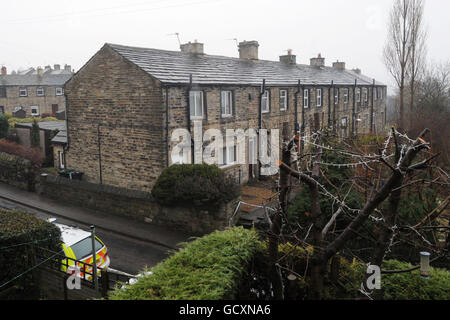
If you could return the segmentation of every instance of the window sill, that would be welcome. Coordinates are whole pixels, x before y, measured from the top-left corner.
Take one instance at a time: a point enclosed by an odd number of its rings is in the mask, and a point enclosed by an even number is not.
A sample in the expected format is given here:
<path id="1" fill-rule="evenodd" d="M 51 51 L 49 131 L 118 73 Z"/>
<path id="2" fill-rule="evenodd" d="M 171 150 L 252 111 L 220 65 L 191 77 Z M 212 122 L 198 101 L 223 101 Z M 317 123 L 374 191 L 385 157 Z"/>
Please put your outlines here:
<path id="1" fill-rule="evenodd" d="M 240 165 L 236 163 L 232 163 L 234 164 L 223 165 L 225 166 L 219 166 L 219 169 L 224 170 L 224 171 L 239 167 Z"/>

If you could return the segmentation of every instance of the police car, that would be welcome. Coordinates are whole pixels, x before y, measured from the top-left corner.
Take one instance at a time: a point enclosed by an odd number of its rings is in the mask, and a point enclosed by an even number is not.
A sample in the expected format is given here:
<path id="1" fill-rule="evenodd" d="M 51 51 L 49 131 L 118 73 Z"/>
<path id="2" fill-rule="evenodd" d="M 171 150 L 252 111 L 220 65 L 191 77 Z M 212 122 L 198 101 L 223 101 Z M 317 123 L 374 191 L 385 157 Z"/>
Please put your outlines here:
<path id="1" fill-rule="evenodd" d="M 94 261 L 92 251 L 92 242 L 91 233 L 77 228 L 56 223 L 54 218 L 47 220 L 53 223 L 60 229 L 61 233 L 62 241 L 61 245 L 67 258 L 62 260 L 62 271 L 73 274 L 77 268 L 80 270 L 79 276 L 88 280 L 92 280 L 93 268 L 89 266 L 85 266 L 84 263 L 92 265 Z M 106 270 L 110 264 L 110 259 L 108 255 L 108 250 L 104 243 L 96 235 L 95 240 L 95 247 L 96 257 L 97 273 L 100 277 L 102 270 Z M 75 263 L 77 260 L 77 265 L 75 268 Z"/>

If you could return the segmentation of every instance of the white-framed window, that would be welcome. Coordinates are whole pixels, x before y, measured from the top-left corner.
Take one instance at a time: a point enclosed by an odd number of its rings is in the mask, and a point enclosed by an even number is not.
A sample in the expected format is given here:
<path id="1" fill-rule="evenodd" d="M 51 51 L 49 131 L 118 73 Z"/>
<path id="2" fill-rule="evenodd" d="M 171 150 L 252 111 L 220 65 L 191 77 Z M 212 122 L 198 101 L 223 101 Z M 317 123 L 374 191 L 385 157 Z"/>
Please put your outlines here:
<path id="1" fill-rule="evenodd" d="M 261 103 L 261 107 L 262 113 L 269 113 L 270 111 L 270 92 L 267 90 L 266 89 L 264 93 L 262 96 Z"/>
<path id="2" fill-rule="evenodd" d="M 322 107 L 322 89 L 317 89 L 316 92 L 317 97 L 316 98 L 317 107 Z"/>
<path id="3" fill-rule="evenodd" d="M 334 91 L 334 104 L 337 105 L 339 104 L 339 88 L 335 88 Z"/>
<path id="4" fill-rule="evenodd" d="M 367 88 L 363 88 L 363 90 L 364 102 L 366 102 L 367 104 L 368 100 L 368 90 Z"/>
<path id="5" fill-rule="evenodd" d="M 372 93 L 374 97 L 375 102 L 377 99 L 378 101 L 378 89 L 374 87 L 372 90 Z"/>
<path id="6" fill-rule="evenodd" d="M 349 100 L 349 90 L 350 89 L 346 88 L 344 90 L 344 103 L 347 104 Z"/>
<path id="7" fill-rule="evenodd" d="M 60 96 L 63 95 L 63 88 L 59 87 L 57 87 L 56 90 L 56 96 Z"/>
<path id="8" fill-rule="evenodd" d="M 19 96 L 22 97 L 26 97 L 28 96 L 27 92 L 27 88 L 20 88 L 19 91 Z"/>
<path id="9" fill-rule="evenodd" d="M 62 151 L 58 151 L 59 165 L 60 169 L 64 169 L 65 168 L 64 163 L 64 152 Z"/>
<path id="10" fill-rule="evenodd" d="M 280 109 L 281 111 L 285 111 L 287 110 L 288 100 L 288 92 L 289 91 L 281 89 L 283 90 L 280 90 Z"/>
<path id="11" fill-rule="evenodd" d="M 233 165 L 237 163 L 237 145 L 232 145 L 234 146 L 226 146 L 222 148 L 222 151 L 220 157 L 220 162 L 222 167 L 229 166 Z"/>
<path id="12" fill-rule="evenodd" d="M 357 88 L 356 91 L 356 101 L 360 103 L 361 101 L 361 88 Z"/>
<path id="13" fill-rule="evenodd" d="M 45 92 L 43 87 L 40 87 L 36 89 L 36 95 L 39 96 L 44 96 L 45 94 Z"/>
<path id="14" fill-rule="evenodd" d="M 380 95 L 379 96 L 381 101 L 383 98 L 383 88 L 379 88 L 380 90 Z"/>
<path id="15" fill-rule="evenodd" d="M 310 90 L 306 89 L 305 88 L 303 97 L 304 99 L 304 108 L 309 108 L 309 91 Z"/>
<path id="16" fill-rule="evenodd" d="M 201 91 L 190 91 L 189 95 L 190 103 L 190 114 L 191 118 L 195 118 L 199 119 L 203 118 L 203 109 L 204 111 L 203 102 L 203 92 Z"/>
<path id="17" fill-rule="evenodd" d="M 32 106 L 30 107 L 31 111 L 31 115 L 34 116 L 39 116 L 39 107 L 37 106 Z"/>
<path id="18" fill-rule="evenodd" d="M 221 109 L 222 117 L 231 117 L 233 114 L 233 96 L 232 91 L 221 91 Z"/>

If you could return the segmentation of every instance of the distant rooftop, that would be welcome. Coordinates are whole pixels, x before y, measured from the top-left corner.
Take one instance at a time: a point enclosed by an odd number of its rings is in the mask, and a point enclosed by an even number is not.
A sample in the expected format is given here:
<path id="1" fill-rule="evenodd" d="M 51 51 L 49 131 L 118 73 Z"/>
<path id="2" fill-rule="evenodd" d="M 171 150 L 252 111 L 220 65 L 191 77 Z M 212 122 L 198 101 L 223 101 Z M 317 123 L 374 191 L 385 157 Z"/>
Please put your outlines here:
<path id="1" fill-rule="evenodd" d="M 49 66 L 34 68 L 29 68 L 25 70 L 13 71 L 8 74 L 6 67 L 2 67 L 2 72 L 0 75 L 0 85 L 5 86 L 40 86 L 38 85 L 47 86 L 62 86 L 74 75 L 70 65 L 65 65 L 62 69 L 60 65 L 54 65 L 54 67 Z"/>

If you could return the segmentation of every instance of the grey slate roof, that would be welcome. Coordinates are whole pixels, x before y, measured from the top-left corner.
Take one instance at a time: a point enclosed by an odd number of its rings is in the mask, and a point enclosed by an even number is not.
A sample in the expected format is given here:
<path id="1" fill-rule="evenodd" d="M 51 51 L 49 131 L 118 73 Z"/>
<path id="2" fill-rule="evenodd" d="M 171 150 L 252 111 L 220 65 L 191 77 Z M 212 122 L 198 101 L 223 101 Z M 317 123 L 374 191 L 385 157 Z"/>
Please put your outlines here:
<path id="1" fill-rule="evenodd" d="M 189 74 L 193 74 L 193 84 L 255 85 L 260 86 L 264 78 L 267 85 L 278 85 L 295 86 L 300 79 L 302 84 L 313 85 L 311 84 L 329 85 L 333 79 L 335 85 L 354 85 L 356 78 L 359 85 L 372 85 L 373 80 L 363 75 L 359 75 L 350 70 L 340 71 L 330 67 L 319 68 L 306 65 L 288 65 L 279 62 L 266 60 L 248 61 L 236 58 L 211 55 L 194 55 L 182 52 L 124 46 L 113 44 L 106 44 L 122 56 L 136 65 L 155 78 L 166 84 L 189 84 Z M 385 85 L 377 81 L 376 85 Z"/>
<path id="2" fill-rule="evenodd" d="M 37 74 L 28 74 L 22 75 L 16 74 L 0 75 L 0 86 L 62 86 L 72 77 L 72 73 L 65 73 L 57 74 L 51 73 L 47 73 L 42 76 L 38 76 Z"/>
<path id="3" fill-rule="evenodd" d="M 45 121 L 41 122 L 38 122 L 40 129 L 53 131 L 54 130 L 59 130 L 58 134 L 53 138 L 51 142 L 57 144 L 66 144 L 67 142 L 67 128 L 66 121 Z M 31 128 L 32 124 L 33 123 L 18 123 L 17 122 L 16 127 L 28 128 Z"/>

